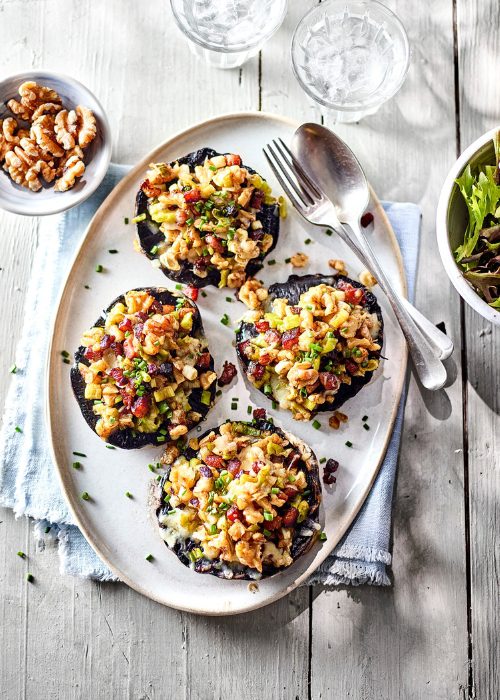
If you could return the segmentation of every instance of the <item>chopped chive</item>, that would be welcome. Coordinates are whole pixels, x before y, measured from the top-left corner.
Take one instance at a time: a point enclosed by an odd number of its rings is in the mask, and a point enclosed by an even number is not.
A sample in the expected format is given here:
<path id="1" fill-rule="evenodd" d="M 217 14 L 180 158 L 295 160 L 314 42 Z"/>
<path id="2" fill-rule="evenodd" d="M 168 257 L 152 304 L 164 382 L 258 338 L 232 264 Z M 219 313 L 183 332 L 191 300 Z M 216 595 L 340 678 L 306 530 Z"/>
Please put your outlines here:
<path id="1" fill-rule="evenodd" d="M 326 229 L 325 232 L 325 234 L 329 236 L 333 235 L 333 231 L 329 229 Z"/>
<path id="2" fill-rule="evenodd" d="M 368 431 L 369 429 L 370 431 L 370 426 L 366 423 L 364 423 L 363 426 L 364 429 Z"/>
<path id="3" fill-rule="evenodd" d="M 217 526 L 214 524 L 213 523 L 210 527 L 210 534 L 215 535 L 213 534 L 217 534 Z"/>
<path id="4" fill-rule="evenodd" d="M 175 287 L 176 290 L 182 290 L 182 285 L 180 284 L 176 284 Z"/>
<path id="5" fill-rule="evenodd" d="M 202 290 L 201 292 L 201 296 L 205 298 L 207 297 L 207 293 L 206 292 Z"/>
<path id="6" fill-rule="evenodd" d="M 327 536 L 325 532 L 321 532 L 319 536 L 319 540 L 322 541 L 326 541 L 327 537 Z"/>
<path id="7" fill-rule="evenodd" d="M 272 393 L 272 388 L 270 384 L 265 384 L 263 388 L 264 394 L 269 395 L 273 394 Z"/>
<path id="8" fill-rule="evenodd" d="M 132 219 L 132 223 L 138 223 L 146 219 L 146 215 L 147 214 L 143 213 L 137 216 Z"/>
<path id="9" fill-rule="evenodd" d="M 126 490 L 125 495 L 127 498 L 132 499 L 133 497 L 132 493 L 128 491 L 127 492 Z"/>
<path id="10" fill-rule="evenodd" d="M 96 272 L 99 273 L 103 272 L 103 268 L 102 264 L 98 264 L 95 269 Z"/>
<path id="11" fill-rule="evenodd" d="M 88 285 L 84 285 L 85 290 L 86 289 L 90 289 L 90 286 Z"/>
<path id="12" fill-rule="evenodd" d="M 345 444 L 347 447 L 351 448 L 353 445 L 354 444 L 350 441 L 346 441 Z"/>
<path id="13" fill-rule="evenodd" d="M 155 473 L 156 469 L 155 465 L 151 464 L 148 464 L 148 468 L 151 472 Z"/>
<path id="14" fill-rule="evenodd" d="M 304 242 L 307 246 L 308 245 L 313 241 L 309 238 L 308 238 L 307 239 L 306 238 Z"/>
<path id="15" fill-rule="evenodd" d="M 277 402 L 273 400 L 272 403 L 272 407 L 275 411 L 276 410 L 278 406 Z"/>
<path id="16" fill-rule="evenodd" d="M 129 217 L 124 217 L 124 224 L 127 225 L 129 224 Z"/>
<path id="17" fill-rule="evenodd" d="M 73 450 L 73 455 L 86 458 L 88 456 L 85 454 L 80 452 L 74 451 Z"/>
<path id="18" fill-rule="evenodd" d="M 31 573 L 27 573 L 26 576 L 26 580 L 31 583 L 32 582 L 34 581 L 34 577 Z"/>
<path id="19" fill-rule="evenodd" d="M 272 521 L 273 520 L 273 516 L 271 512 L 267 511 L 264 510 L 263 514 L 264 518 L 264 520 L 268 521 Z"/>
<path id="20" fill-rule="evenodd" d="M 70 354 L 68 351 L 64 350 L 63 349 L 60 353 L 62 357 L 67 358 L 71 355 Z"/>
<path id="21" fill-rule="evenodd" d="M 317 430 L 321 428 L 321 424 L 318 420 L 314 420 L 312 423 L 312 427 L 316 429 Z"/>
<path id="22" fill-rule="evenodd" d="M 20 558 L 26 558 L 26 556 L 24 552 L 22 551 L 18 551 L 17 554 Z"/>
<path id="23" fill-rule="evenodd" d="M 75 469 L 80 469 L 82 466 L 80 462 L 76 461 L 72 463 L 72 467 Z"/>
<path id="24" fill-rule="evenodd" d="M 324 457 L 322 457 L 319 461 L 320 464 L 322 464 L 326 462 L 326 458 Z"/>
<path id="25" fill-rule="evenodd" d="M 107 251 L 109 252 L 107 253 L 112 254 L 117 254 L 119 251 L 116 249 L 111 249 Z"/>
<path id="26" fill-rule="evenodd" d="M 62 359 L 63 363 L 68 364 L 72 363 L 71 362 L 69 358 L 64 358 Z"/>
<path id="27" fill-rule="evenodd" d="M 285 263 L 288 264 L 291 262 L 291 258 L 289 257 L 285 259 Z"/>
<path id="28" fill-rule="evenodd" d="M 237 410 L 238 408 L 237 404 L 232 403 L 231 406 L 231 410 Z"/>
<path id="29" fill-rule="evenodd" d="M 82 491 L 81 497 L 83 500 L 88 501 L 90 500 L 90 496 L 88 492 L 84 491 L 83 493 Z"/>
<path id="30" fill-rule="evenodd" d="M 111 449 L 112 450 L 116 449 L 115 446 L 109 445 L 107 443 L 106 447 L 107 449 Z"/>
<path id="31" fill-rule="evenodd" d="M 247 414 L 250 415 L 252 414 L 252 408 L 249 404 L 247 407 Z"/>
<path id="32" fill-rule="evenodd" d="M 271 488 L 271 493 L 276 495 L 277 494 L 280 492 L 280 489 L 276 487 L 272 487 L 274 488 Z"/>
<path id="33" fill-rule="evenodd" d="M 232 303 L 233 301 L 234 300 L 230 297 L 225 297 L 225 299 L 228 303 Z"/>
<path id="34" fill-rule="evenodd" d="M 187 226 L 191 226 L 193 224 L 194 220 L 193 218 L 188 218 L 185 223 Z"/>
<path id="35" fill-rule="evenodd" d="M 15 374 L 17 372 L 17 368 L 16 364 L 14 364 L 10 367 L 9 372 Z"/>
<path id="36" fill-rule="evenodd" d="M 23 430 L 18 426 L 16 426 L 15 429 L 16 432 L 19 433 L 23 433 Z"/>
<path id="37" fill-rule="evenodd" d="M 276 264 L 276 260 L 273 259 L 268 261 L 268 265 L 271 266 Z"/>
<path id="38" fill-rule="evenodd" d="M 368 420 L 368 416 L 366 415 L 365 414 L 362 418 L 362 422 L 366 422 Z"/>
<path id="39" fill-rule="evenodd" d="M 223 325 L 228 326 L 230 322 L 230 320 L 227 314 L 224 314 L 220 321 Z"/>
<path id="40" fill-rule="evenodd" d="M 46 526 L 44 530 L 44 533 L 47 534 L 50 532 L 51 528 L 51 526 Z"/>
<path id="41" fill-rule="evenodd" d="M 217 390 L 215 395 L 217 396 L 215 397 L 220 397 L 222 394 L 222 390 L 218 389 L 220 390 Z"/>
<path id="42" fill-rule="evenodd" d="M 263 530 L 263 534 L 267 537 L 271 537 L 271 532 L 268 530 L 264 528 Z"/>
<path id="43" fill-rule="evenodd" d="M 146 561 L 151 562 L 154 560 L 154 556 L 151 554 L 149 554 L 145 557 Z"/>
<path id="44" fill-rule="evenodd" d="M 155 245 L 150 249 L 150 254 L 155 255 L 158 251 L 158 247 L 159 246 Z"/>

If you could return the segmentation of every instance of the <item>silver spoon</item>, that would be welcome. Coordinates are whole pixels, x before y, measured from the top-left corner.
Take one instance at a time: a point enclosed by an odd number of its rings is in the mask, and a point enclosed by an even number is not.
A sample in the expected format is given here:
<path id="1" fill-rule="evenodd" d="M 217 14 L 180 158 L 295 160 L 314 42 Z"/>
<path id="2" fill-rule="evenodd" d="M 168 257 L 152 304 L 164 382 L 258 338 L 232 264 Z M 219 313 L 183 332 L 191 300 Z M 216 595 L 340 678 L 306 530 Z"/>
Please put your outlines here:
<path id="1" fill-rule="evenodd" d="M 418 375 L 425 388 L 434 389 L 442 388 L 446 380 L 446 370 L 438 358 L 449 357 L 454 347 L 449 338 L 440 331 L 435 326 L 394 290 L 377 258 L 369 241 L 361 230 L 360 219 L 367 207 L 370 195 L 366 179 L 357 159 L 345 143 L 329 130 L 321 125 L 311 123 L 300 126 L 295 133 L 292 143 L 292 150 L 296 159 L 330 199 L 335 207 L 339 221 L 332 222 L 333 226 L 347 224 L 364 252 L 368 266 L 375 275 L 380 285 L 386 294 L 403 331 Z"/>

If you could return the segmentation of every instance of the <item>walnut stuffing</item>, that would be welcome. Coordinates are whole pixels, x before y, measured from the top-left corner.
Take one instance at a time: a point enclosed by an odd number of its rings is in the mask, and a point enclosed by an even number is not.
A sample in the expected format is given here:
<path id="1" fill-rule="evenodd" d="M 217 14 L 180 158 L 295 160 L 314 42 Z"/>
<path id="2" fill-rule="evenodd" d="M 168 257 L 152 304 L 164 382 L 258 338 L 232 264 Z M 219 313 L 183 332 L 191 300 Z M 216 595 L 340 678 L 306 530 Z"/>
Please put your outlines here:
<path id="1" fill-rule="evenodd" d="M 63 192 L 72 188 L 85 171 L 84 154 L 83 150 L 96 138 L 97 128 L 96 120 L 91 110 L 81 105 L 69 111 L 63 106 L 61 97 L 52 89 L 27 80 L 18 89 L 20 99 L 10 99 L 7 104 L 13 116 L 0 120 L 0 163 L 15 183 L 36 192 L 42 188 L 42 179 L 46 183 L 54 183 L 54 191 Z"/>

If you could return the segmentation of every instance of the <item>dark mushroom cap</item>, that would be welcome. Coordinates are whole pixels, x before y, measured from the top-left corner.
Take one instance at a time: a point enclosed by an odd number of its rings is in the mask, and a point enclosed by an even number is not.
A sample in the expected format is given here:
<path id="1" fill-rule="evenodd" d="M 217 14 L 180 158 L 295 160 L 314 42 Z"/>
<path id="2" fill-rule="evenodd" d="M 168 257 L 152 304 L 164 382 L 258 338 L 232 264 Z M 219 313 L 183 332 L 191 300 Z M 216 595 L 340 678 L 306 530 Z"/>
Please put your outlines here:
<path id="1" fill-rule="evenodd" d="M 142 252 L 151 260 L 159 258 L 158 254 L 152 254 L 151 249 L 164 241 L 164 235 L 159 229 L 159 224 L 151 219 L 148 209 L 148 196 L 140 189 L 136 197 L 136 215 L 145 214 L 147 218 L 137 223 L 137 234 Z M 264 259 L 276 246 L 279 233 L 279 207 L 275 204 L 263 204 L 261 209 L 256 216 L 257 220 L 261 222 L 265 232 L 271 235 L 273 239 L 273 244 L 266 253 L 249 261 L 246 267 L 247 278 L 253 276 L 262 268 Z M 210 285 L 218 286 L 221 278 L 221 272 L 214 268 L 208 269 L 206 277 L 202 278 L 194 273 L 191 264 L 187 261 L 179 261 L 180 270 L 175 271 L 162 267 L 161 272 L 174 281 L 200 288 Z M 210 159 L 221 154 L 210 148 L 202 148 L 177 159 L 169 164 L 186 164 L 193 168 L 198 165 L 203 165 L 206 159 Z M 242 164 L 251 174 L 257 172 L 251 168 Z"/>
<path id="2" fill-rule="evenodd" d="M 274 298 L 286 298 L 291 306 L 298 303 L 301 295 L 310 288 L 322 284 L 336 287 L 341 279 L 354 287 L 363 289 L 366 301 L 363 307 L 371 313 L 375 313 L 380 323 L 380 329 L 377 341 L 382 348 L 383 340 L 383 321 L 381 309 L 375 296 L 362 284 L 343 275 L 330 275 L 315 274 L 302 276 L 291 275 L 286 282 L 272 284 L 268 289 L 269 295 L 265 306 L 270 306 Z M 335 402 L 321 404 L 317 407 L 315 412 L 331 412 L 338 409 L 348 400 L 357 394 L 372 378 L 374 372 L 367 372 L 362 376 L 353 376 L 350 385 L 342 383 L 335 397 Z M 236 345 L 238 358 L 243 368 L 245 375 L 250 361 L 237 349 L 240 343 L 250 338 L 255 337 L 258 333 L 253 324 L 243 322 L 238 329 L 236 335 Z M 371 357 L 377 360 L 380 356 L 381 350 L 369 352 Z M 258 389 L 269 400 L 273 400 L 273 396 L 267 396 L 262 388 Z"/>
<path id="3" fill-rule="evenodd" d="M 291 555 L 294 562 L 311 548 L 317 538 L 318 530 L 313 530 L 311 534 L 300 534 L 304 530 L 311 530 L 309 526 L 319 522 L 319 508 L 321 501 L 321 487 L 318 462 L 315 454 L 303 441 L 266 420 L 255 420 L 251 422 L 237 421 L 226 421 L 249 427 L 256 430 L 275 433 L 289 441 L 301 454 L 301 458 L 296 467 L 305 473 L 309 494 L 302 498 L 309 503 L 309 511 L 306 521 L 295 524 L 291 551 Z M 259 578 L 267 578 L 289 568 L 287 567 L 264 566 L 262 576 L 248 566 L 238 565 L 233 565 L 229 576 L 227 563 L 217 559 L 213 560 L 201 559 L 194 563 L 194 570 L 198 573 L 208 573 L 224 579 L 238 579 L 255 580 Z M 188 538 L 170 547 L 166 546 L 173 551 L 181 562 L 186 566 L 190 566 L 189 552 L 199 546 L 198 541 Z M 165 475 L 155 488 L 156 492 L 155 512 L 158 519 L 169 510 L 169 506 L 163 502 L 163 485 L 169 479 L 170 467 Z M 190 459 L 197 456 L 197 451 L 187 446 L 181 452 L 186 458 Z M 200 440 L 213 431 L 217 433 L 221 426 L 203 432 L 198 438 Z M 160 530 L 163 525 L 159 524 Z"/>
<path id="4" fill-rule="evenodd" d="M 80 345 L 74 356 L 75 362 L 70 371 L 70 378 L 74 394 L 84 418 L 93 431 L 99 418 L 93 411 L 93 401 L 85 398 L 85 382 L 78 368 L 79 363 L 90 365 L 89 361 L 84 357 L 85 347 Z M 200 313 L 196 304 L 180 292 L 172 292 L 164 288 L 136 288 L 136 291 L 146 291 L 162 304 L 175 306 L 180 298 L 185 299 L 193 309 L 193 323 L 191 334 L 195 337 L 204 338 L 204 332 Z M 106 442 L 114 446 L 125 449 L 134 449 L 141 448 L 149 444 L 158 445 L 158 433 L 141 433 L 128 428 L 113 431 Z M 215 400 L 216 382 L 213 382 L 209 389 L 211 397 L 210 405 L 201 403 L 202 388 L 193 389 L 189 397 L 189 401 L 193 410 L 201 414 L 205 418 Z M 106 315 L 117 302 L 125 303 L 125 293 L 113 300 L 94 324 L 94 327 L 103 327 Z M 214 370 L 214 361 L 211 355 L 208 370 Z"/>

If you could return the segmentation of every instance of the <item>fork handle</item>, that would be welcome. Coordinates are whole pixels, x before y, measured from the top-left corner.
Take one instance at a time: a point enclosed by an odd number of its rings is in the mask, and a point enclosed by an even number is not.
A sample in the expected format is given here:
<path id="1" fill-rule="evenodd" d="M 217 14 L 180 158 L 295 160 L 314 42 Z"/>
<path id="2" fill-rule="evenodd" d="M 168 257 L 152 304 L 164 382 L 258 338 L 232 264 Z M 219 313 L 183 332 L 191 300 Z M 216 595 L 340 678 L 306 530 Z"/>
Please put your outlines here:
<path id="1" fill-rule="evenodd" d="M 437 390 L 444 386 L 447 376 L 446 369 L 438 358 L 434 349 L 408 312 L 400 297 L 394 289 L 378 261 L 369 241 L 363 236 L 358 223 L 349 222 L 349 226 L 357 238 L 356 242 L 348 233 L 341 224 L 339 233 L 346 244 L 360 257 L 365 265 L 368 260 L 368 267 L 374 274 L 385 293 L 391 305 L 407 342 L 408 347 L 417 374 L 423 386 L 430 390 Z M 361 238 L 363 248 L 361 248 L 358 242 Z"/>
<path id="2" fill-rule="evenodd" d="M 416 308 L 409 300 L 402 296 L 398 295 L 400 301 L 404 306 L 406 310 L 434 348 L 436 354 L 439 359 L 444 360 L 451 356 L 454 348 L 453 341 Z M 370 271 L 372 266 L 366 251 L 362 250 L 355 239 L 350 236 L 341 223 L 337 220 L 334 230 L 360 259 Z M 360 242 L 362 246 L 366 239 L 365 235 L 361 232 Z M 384 283 L 380 280 L 377 280 L 382 289 L 386 291 Z"/>

